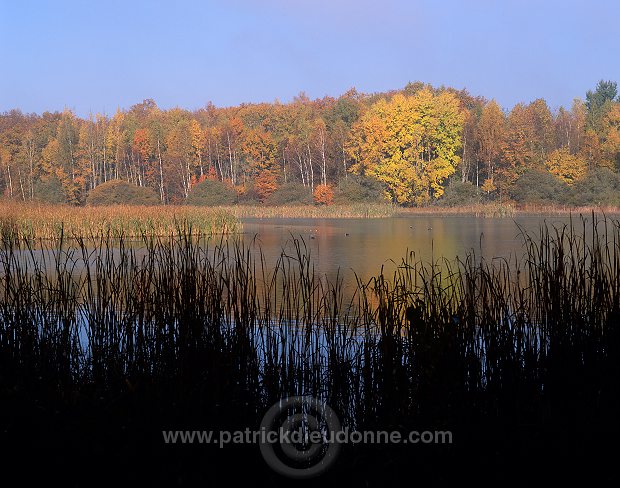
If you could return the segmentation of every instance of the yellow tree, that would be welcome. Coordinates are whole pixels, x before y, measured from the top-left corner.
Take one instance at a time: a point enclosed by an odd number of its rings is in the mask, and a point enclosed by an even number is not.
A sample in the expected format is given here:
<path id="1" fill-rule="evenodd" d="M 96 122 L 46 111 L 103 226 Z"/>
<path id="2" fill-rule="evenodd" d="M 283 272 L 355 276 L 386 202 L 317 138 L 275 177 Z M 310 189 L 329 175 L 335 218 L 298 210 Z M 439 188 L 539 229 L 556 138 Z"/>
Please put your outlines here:
<path id="1" fill-rule="evenodd" d="M 549 156 L 545 164 L 548 171 L 569 184 L 571 184 L 585 175 L 587 171 L 587 163 L 582 159 L 577 156 L 570 153 L 568 147 L 564 147 L 564 148 L 553 151 Z"/>
<path id="2" fill-rule="evenodd" d="M 355 162 L 350 169 L 353 173 L 373 176 L 385 183 L 388 195 L 392 200 L 401 204 L 423 204 L 433 197 L 437 198 L 443 194 L 443 181 L 454 173 L 460 159 L 458 152 L 461 146 L 461 136 L 464 120 L 464 114 L 455 95 L 445 92 L 436 95 L 426 88 L 408 97 L 401 94 L 395 95 L 389 102 L 381 99 L 368 110 L 353 127 L 352 135 L 347 148 L 350 156 Z"/>
<path id="3" fill-rule="evenodd" d="M 614 103 L 610 108 L 606 115 L 603 117 L 602 124 L 603 140 L 601 145 L 603 165 L 611 169 L 616 170 L 620 169 L 620 103 Z"/>

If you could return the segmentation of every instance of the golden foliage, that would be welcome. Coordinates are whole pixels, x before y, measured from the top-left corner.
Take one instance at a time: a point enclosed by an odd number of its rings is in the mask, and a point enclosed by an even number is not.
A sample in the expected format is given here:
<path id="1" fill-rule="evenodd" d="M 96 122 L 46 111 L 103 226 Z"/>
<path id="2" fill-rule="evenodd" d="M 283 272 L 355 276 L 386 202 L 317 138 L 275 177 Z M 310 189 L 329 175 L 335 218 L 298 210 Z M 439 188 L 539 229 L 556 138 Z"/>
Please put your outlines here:
<path id="1" fill-rule="evenodd" d="M 355 161 L 350 170 L 357 174 L 373 176 L 385 183 L 391 200 L 401 204 L 422 204 L 434 197 L 439 198 L 444 192 L 443 183 L 455 170 L 460 161 L 461 134 L 465 117 L 458 99 L 451 93 L 445 92 L 435 95 L 428 89 L 423 89 L 412 96 L 396 95 L 389 101 L 381 99 L 368 110 L 353 127 L 348 147 L 348 153 Z"/>
<path id="2" fill-rule="evenodd" d="M 486 179 L 485 179 L 481 187 L 482 191 L 486 192 L 488 194 L 493 192 L 497 189 L 492 178 L 488 178 Z"/>
<path id="3" fill-rule="evenodd" d="M 578 156 L 570 154 L 567 148 L 563 148 L 552 152 L 545 164 L 548 171 L 565 182 L 571 184 L 585 175 L 588 168 L 586 162 Z"/>

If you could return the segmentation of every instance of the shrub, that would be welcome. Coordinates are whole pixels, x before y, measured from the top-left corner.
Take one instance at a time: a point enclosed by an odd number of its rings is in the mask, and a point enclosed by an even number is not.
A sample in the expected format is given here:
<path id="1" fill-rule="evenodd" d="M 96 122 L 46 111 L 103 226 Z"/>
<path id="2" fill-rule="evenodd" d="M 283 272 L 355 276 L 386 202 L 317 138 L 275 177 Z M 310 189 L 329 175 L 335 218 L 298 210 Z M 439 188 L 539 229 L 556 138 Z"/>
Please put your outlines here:
<path id="1" fill-rule="evenodd" d="M 451 207 L 472 205 L 480 202 L 482 193 L 475 185 L 470 182 L 465 182 L 453 180 L 446 188 L 444 194 L 438 201 L 439 205 Z"/>
<path id="2" fill-rule="evenodd" d="M 266 201 L 267 204 L 272 205 L 294 205 L 299 204 L 306 205 L 312 203 L 312 195 L 307 187 L 297 182 L 287 182 L 271 194 Z"/>
<path id="3" fill-rule="evenodd" d="M 314 202 L 319 205 L 332 205 L 334 202 L 334 192 L 330 185 L 318 185 L 313 192 Z"/>
<path id="4" fill-rule="evenodd" d="M 261 197 L 257 192 L 253 181 L 248 181 L 245 187 L 243 192 L 237 191 L 237 204 L 242 205 L 252 205 L 250 206 L 260 205 L 261 201 Z"/>
<path id="5" fill-rule="evenodd" d="M 95 206 L 118 205 L 156 205 L 160 203 L 159 195 L 151 188 L 141 187 L 122 180 L 112 180 L 98 186 L 90 192 L 87 198 L 87 205 Z"/>
<path id="6" fill-rule="evenodd" d="M 276 191 L 278 187 L 277 179 L 277 175 L 273 172 L 267 171 L 263 171 L 254 179 L 254 190 L 258 196 L 260 201 L 263 202 L 268 199 L 270 195 Z"/>
<path id="7" fill-rule="evenodd" d="M 197 184 L 191 189 L 186 202 L 190 205 L 208 206 L 229 205 L 236 203 L 237 199 L 237 195 L 235 191 L 220 181 L 207 179 Z"/>
<path id="8" fill-rule="evenodd" d="M 523 204 L 535 204 L 540 205 L 558 203 L 566 203 L 569 197 L 568 186 L 558 178 L 547 171 L 543 170 L 528 170 L 518 178 L 509 192 L 511 197 L 518 203 Z"/>
<path id="9" fill-rule="evenodd" d="M 597 168 L 587 173 L 584 178 L 576 182 L 573 186 L 573 195 L 572 202 L 577 205 L 601 205 L 620 206 L 620 175 L 607 168 Z"/>
<path id="10" fill-rule="evenodd" d="M 55 177 L 48 177 L 35 182 L 33 190 L 34 192 L 35 200 L 43 203 L 56 204 L 62 204 L 67 203 L 65 192 L 59 179 Z"/>
<path id="11" fill-rule="evenodd" d="M 349 175 L 347 177 L 340 180 L 335 195 L 335 199 L 336 203 L 343 204 L 367 202 L 375 202 L 384 201 L 383 190 L 383 186 L 381 182 L 375 178 L 363 176 Z"/>

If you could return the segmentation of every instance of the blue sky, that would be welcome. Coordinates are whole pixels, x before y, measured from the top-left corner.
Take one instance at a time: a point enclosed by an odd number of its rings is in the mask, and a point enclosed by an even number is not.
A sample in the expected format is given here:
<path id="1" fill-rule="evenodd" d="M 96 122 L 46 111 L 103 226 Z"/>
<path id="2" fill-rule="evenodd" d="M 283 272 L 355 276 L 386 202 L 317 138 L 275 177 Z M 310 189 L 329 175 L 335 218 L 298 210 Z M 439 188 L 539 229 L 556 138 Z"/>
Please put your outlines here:
<path id="1" fill-rule="evenodd" d="M 0 0 L 0 112 L 17 107 L 28 113 L 71 108 L 81 115 L 98 112 L 113 113 L 118 106 L 125 108 L 151 97 L 162 107 L 200 108 L 210 101 L 219 106 L 262 101 L 287 101 L 303 90 L 311 98 L 340 95 L 353 86 L 366 93 L 403 87 L 409 80 L 468 89 L 472 94 L 494 98 L 505 108 L 543 96 L 553 108 L 570 105 L 573 97 L 582 97 L 601 79 L 620 80 L 618 53 L 620 2 L 613 0 L 572 1 L 491 0 L 287 0 L 67 1 Z"/>

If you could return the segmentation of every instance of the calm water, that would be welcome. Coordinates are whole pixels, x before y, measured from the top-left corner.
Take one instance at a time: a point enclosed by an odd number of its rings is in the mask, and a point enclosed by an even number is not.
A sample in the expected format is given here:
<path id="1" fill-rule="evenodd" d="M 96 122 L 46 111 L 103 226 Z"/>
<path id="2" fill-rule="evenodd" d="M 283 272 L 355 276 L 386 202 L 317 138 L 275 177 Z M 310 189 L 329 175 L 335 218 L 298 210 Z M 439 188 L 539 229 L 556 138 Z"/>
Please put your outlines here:
<path id="1" fill-rule="evenodd" d="M 434 261 L 442 257 L 453 259 L 458 256 L 462 257 L 472 250 L 484 258 L 522 256 L 523 250 L 518 224 L 531 234 L 538 234 L 539 226 L 546 221 L 549 225 L 561 225 L 569 222 L 569 216 L 524 215 L 511 218 L 485 218 L 468 215 L 436 216 L 418 215 L 376 219 L 244 219 L 244 239 L 249 240 L 256 237 L 269 263 L 274 263 L 283 248 L 292 249 L 290 242 L 292 236 L 304 239 L 311 253 L 316 271 L 331 278 L 339 268 L 348 282 L 353 278 L 352 269 L 361 277 L 367 278 L 378 273 L 382 266 L 389 270 L 410 251 L 414 251 L 420 260 Z"/>

